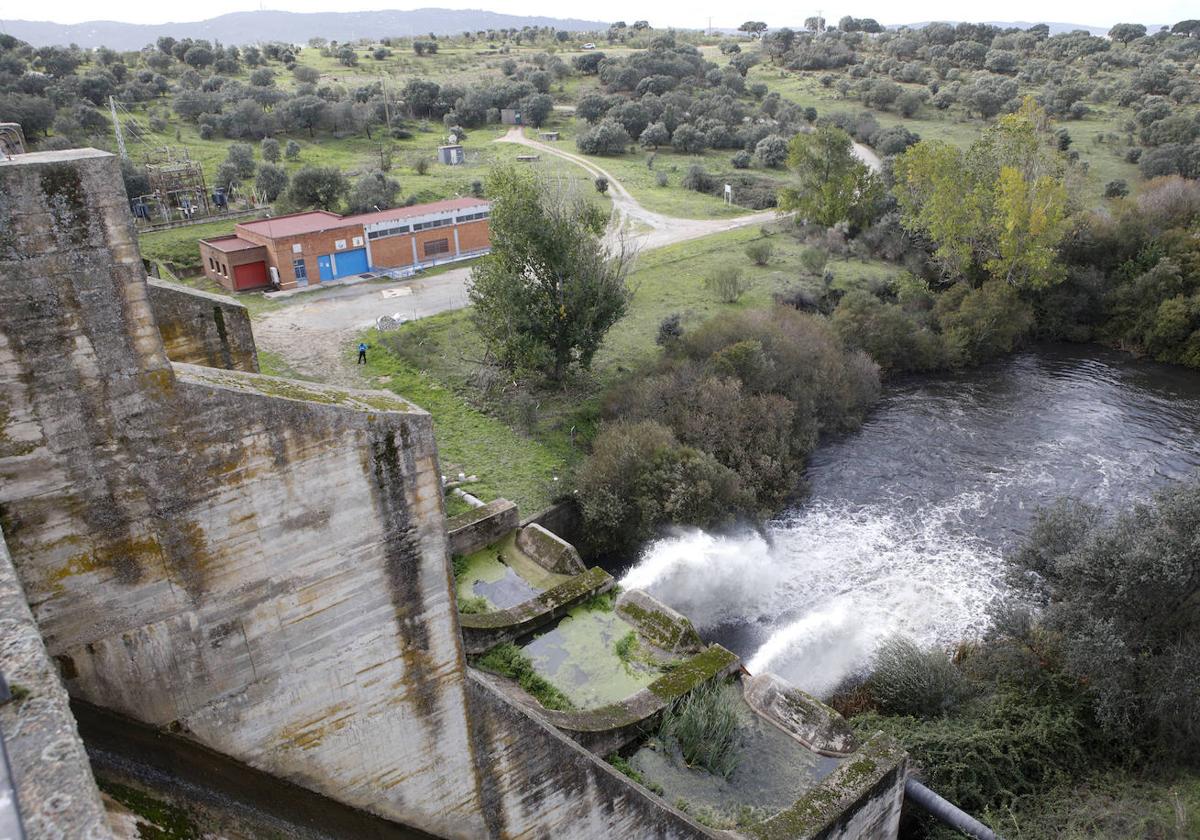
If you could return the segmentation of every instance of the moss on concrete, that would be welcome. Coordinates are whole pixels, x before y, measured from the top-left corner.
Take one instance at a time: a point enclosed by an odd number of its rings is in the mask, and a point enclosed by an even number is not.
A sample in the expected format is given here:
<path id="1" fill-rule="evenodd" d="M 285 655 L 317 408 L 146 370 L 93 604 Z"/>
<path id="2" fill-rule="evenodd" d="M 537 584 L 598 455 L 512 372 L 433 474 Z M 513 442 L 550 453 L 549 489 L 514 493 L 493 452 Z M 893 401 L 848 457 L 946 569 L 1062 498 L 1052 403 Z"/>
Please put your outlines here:
<path id="1" fill-rule="evenodd" d="M 719 645 L 714 644 L 702 652 L 686 660 L 649 686 L 649 690 L 664 701 L 670 701 L 708 680 L 737 665 L 739 661 L 737 656 Z"/>
<path id="2" fill-rule="evenodd" d="M 185 810 L 161 800 L 134 788 L 101 778 L 97 781 L 100 789 L 139 817 L 137 829 L 140 840 L 200 840 L 205 836 L 190 814 Z"/>
<path id="3" fill-rule="evenodd" d="M 681 645 L 687 646 L 700 644 L 701 640 L 691 623 L 685 618 L 675 616 L 660 610 L 648 609 L 633 601 L 625 601 L 618 606 L 618 611 L 635 624 L 640 634 L 652 644 L 665 650 L 674 650 Z"/>

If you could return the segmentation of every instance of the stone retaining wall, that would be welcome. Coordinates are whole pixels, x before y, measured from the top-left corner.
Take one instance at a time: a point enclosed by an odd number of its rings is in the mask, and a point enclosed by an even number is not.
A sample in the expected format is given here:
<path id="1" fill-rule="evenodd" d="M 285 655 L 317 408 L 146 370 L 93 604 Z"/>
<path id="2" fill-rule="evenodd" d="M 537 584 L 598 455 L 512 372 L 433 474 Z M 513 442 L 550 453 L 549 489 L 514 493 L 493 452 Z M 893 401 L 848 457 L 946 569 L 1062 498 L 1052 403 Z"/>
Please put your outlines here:
<path id="1" fill-rule="evenodd" d="M 516 547 L 541 567 L 554 573 L 571 575 L 583 572 L 586 568 L 575 547 L 535 522 L 523 527 L 517 532 Z"/>

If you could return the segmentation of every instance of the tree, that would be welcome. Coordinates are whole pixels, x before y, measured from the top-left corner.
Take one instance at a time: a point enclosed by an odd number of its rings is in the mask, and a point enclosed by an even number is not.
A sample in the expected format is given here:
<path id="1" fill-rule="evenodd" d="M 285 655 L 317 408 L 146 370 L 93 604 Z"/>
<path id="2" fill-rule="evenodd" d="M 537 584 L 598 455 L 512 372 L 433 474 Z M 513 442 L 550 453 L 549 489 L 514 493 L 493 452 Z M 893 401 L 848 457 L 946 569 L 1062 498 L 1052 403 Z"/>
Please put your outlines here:
<path id="1" fill-rule="evenodd" d="M 388 209 L 396 206 L 401 187 L 399 182 L 386 176 L 382 171 L 375 171 L 363 175 L 356 181 L 347 201 L 347 212 L 353 214 Z"/>
<path id="2" fill-rule="evenodd" d="M 797 134 L 789 144 L 788 166 L 798 178 L 798 186 L 781 189 L 779 196 L 779 206 L 782 212 L 796 211 L 801 217 L 828 227 L 845 220 L 859 225 L 866 222 L 879 197 L 881 186 L 868 167 L 854 156 L 851 138 L 844 130 L 831 125 L 823 125 L 808 133 Z"/>
<path id="3" fill-rule="evenodd" d="M 283 168 L 272 163 L 264 163 L 259 165 L 255 181 L 255 187 L 258 193 L 268 202 L 274 202 L 287 188 L 289 179 Z"/>
<path id="4" fill-rule="evenodd" d="M 255 169 L 253 147 L 247 143 L 233 143 L 228 148 L 226 161 L 235 167 L 241 180 L 254 174 Z"/>
<path id="5" fill-rule="evenodd" d="M 274 73 L 271 69 L 264 67 L 253 70 L 249 77 L 250 85 L 258 87 L 270 87 L 274 85 L 275 78 Z"/>
<path id="6" fill-rule="evenodd" d="M 934 254 L 949 275 L 977 281 L 987 275 L 1018 286 L 1047 286 L 1058 282 L 1064 274 L 1056 249 L 1070 225 L 1064 179 L 1065 163 L 1054 136 L 1047 130 L 1044 112 L 1029 100 L 1017 114 L 1007 115 L 965 152 L 944 143 L 921 141 L 896 158 L 894 193 L 899 204 L 905 229 L 928 237 L 938 246 Z"/>
<path id="7" fill-rule="evenodd" d="M 281 154 L 279 140 L 269 137 L 265 137 L 260 144 L 260 151 L 264 160 L 272 163 L 276 163 L 280 160 Z"/>
<path id="8" fill-rule="evenodd" d="M 597 125 L 579 134 L 576 139 L 576 146 L 586 154 L 607 155 L 622 154 L 631 143 L 631 139 L 621 124 L 612 119 L 604 119 Z"/>
<path id="9" fill-rule="evenodd" d="M 202 45 L 197 45 L 189 48 L 183 57 L 183 61 L 193 68 L 198 69 L 210 66 L 215 59 L 214 53 L 209 47 Z"/>
<path id="10" fill-rule="evenodd" d="M 1147 32 L 1146 26 L 1141 24 L 1118 23 L 1109 30 L 1108 35 L 1112 40 L 1127 43 L 1145 36 Z"/>
<path id="11" fill-rule="evenodd" d="M 310 165 L 302 168 L 293 176 L 287 192 L 288 199 L 295 205 L 305 207 L 315 207 L 327 210 L 335 209 L 349 190 L 349 186 L 339 167 L 319 167 Z"/>
<path id="12" fill-rule="evenodd" d="M 473 307 L 473 319 L 489 348 L 506 368 L 541 371 L 558 382 L 574 364 L 586 369 L 610 327 L 625 313 L 631 293 L 625 282 L 632 256 L 619 245 L 613 254 L 599 236 L 608 220 L 585 197 L 534 181 L 532 174 L 509 167 L 498 168 L 489 180 L 491 251 L 473 271 L 469 297 Z"/>
<path id="13" fill-rule="evenodd" d="M 760 37 L 762 33 L 766 31 L 768 27 L 765 22 L 757 21 L 746 21 L 738 27 L 738 31 L 744 32 L 754 37 Z"/>
<path id="14" fill-rule="evenodd" d="M 282 109 L 284 121 L 295 127 L 307 128 L 310 137 L 314 137 L 314 130 L 326 119 L 328 112 L 328 103 L 316 95 L 304 95 L 288 100 Z"/>
<path id="15" fill-rule="evenodd" d="M 661 122 L 657 122 L 647 126 L 639 137 L 639 144 L 644 148 L 652 148 L 657 150 L 661 146 L 670 142 L 670 134 L 665 125 Z"/>
<path id="16" fill-rule="evenodd" d="M 774 168 L 782 167 L 787 162 L 788 154 L 788 142 L 782 137 L 775 134 L 765 136 L 756 144 L 754 154 L 763 166 Z"/>
<path id="17" fill-rule="evenodd" d="M 285 157 L 289 160 L 298 160 L 301 150 L 299 143 L 294 140 L 288 139 L 285 149 Z"/>
<path id="18" fill-rule="evenodd" d="M 553 98 L 545 93 L 537 93 L 522 98 L 519 102 L 518 106 L 522 114 L 523 122 L 536 127 L 540 127 L 553 112 Z"/>

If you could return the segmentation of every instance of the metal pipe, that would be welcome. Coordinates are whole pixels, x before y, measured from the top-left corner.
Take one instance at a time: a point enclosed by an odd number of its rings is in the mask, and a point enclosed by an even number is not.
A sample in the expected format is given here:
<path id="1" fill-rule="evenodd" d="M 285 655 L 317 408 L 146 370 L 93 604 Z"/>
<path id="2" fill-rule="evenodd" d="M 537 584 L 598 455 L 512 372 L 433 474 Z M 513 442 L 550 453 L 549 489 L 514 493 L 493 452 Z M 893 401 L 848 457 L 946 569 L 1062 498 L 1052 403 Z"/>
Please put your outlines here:
<path id="1" fill-rule="evenodd" d="M 1003 840 L 994 831 L 912 777 L 905 781 L 905 795 L 942 822 L 977 840 Z"/>

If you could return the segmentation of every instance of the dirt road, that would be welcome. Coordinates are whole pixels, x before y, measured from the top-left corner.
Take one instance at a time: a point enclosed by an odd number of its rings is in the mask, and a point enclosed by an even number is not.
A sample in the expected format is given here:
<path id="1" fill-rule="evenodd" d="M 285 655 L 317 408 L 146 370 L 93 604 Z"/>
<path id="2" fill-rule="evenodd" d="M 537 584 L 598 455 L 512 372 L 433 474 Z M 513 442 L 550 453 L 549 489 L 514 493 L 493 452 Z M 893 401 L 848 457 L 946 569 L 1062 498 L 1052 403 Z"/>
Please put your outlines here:
<path id="1" fill-rule="evenodd" d="M 319 380 L 354 387 L 361 387 L 362 383 L 350 364 L 358 333 L 374 325 L 378 316 L 399 314 L 410 320 L 467 306 L 467 284 L 470 268 L 458 268 L 428 277 L 417 277 L 385 284 L 365 283 L 298 296 L 284 307 L 261 314 L 255 320 L 253 328 L 258 345 L 281 356 L 299 372 Z"/>
<path id="2" fill-rule="evenodd" d="M 524 136 L 521 127 L 513 126 L 506 135 L 495 142 L 515 143 L 568 160 L 586 171 L 594 177 L 606 177 L 609 182 L 609 193 L 614 205 L 614 216 L 608 235 L 613 242 L 621 231 L 626 231 L 626 242 L 640 252 L 747 226 L 762 224 L 778 218 L 778 214 L 773 210 L 720 220 L 697 220 L 672 217 L 651 211 L 642 206 L 614 176 L 595 163 L 581 156 Z"/>

